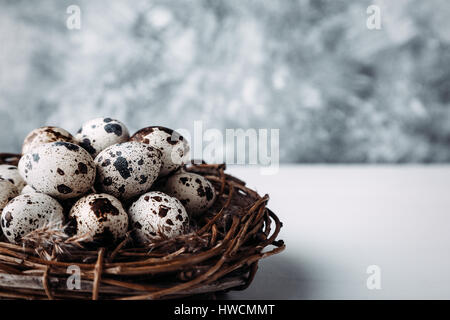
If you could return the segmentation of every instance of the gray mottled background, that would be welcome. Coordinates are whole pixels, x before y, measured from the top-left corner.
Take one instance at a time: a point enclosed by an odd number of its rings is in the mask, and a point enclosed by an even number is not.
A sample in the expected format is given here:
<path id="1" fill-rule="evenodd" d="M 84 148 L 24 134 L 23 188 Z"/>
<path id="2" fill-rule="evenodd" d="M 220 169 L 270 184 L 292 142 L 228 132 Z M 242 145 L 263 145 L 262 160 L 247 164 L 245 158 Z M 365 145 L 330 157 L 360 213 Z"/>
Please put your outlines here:
<path id="1" fill-rule="evenodd" d="M 74 132 L 83 121 L 96 116 L 107 115 L 123 120 L 132 131 L 144 126 L 158 124 L 176 128 L 191 128 L 194 120 L 203 120 L 205 128 L 280 128 L 281 160 L 285 162 L 450 162 L 450 4 L 447 0 L 411 1 L 280 0 L 276 1 L 233 0 L 75 1 L 34 1 L 0 0 L 0 151 L 18 151 L 26 133 L 36 127 L 52 123 Z M 381 7 L 382 30 L 372 32 L 366 28 L 366 9 L 371 3 Z M 81 6 L 82 30 L 68 30 L 66 7 L 72 4 Z"/>

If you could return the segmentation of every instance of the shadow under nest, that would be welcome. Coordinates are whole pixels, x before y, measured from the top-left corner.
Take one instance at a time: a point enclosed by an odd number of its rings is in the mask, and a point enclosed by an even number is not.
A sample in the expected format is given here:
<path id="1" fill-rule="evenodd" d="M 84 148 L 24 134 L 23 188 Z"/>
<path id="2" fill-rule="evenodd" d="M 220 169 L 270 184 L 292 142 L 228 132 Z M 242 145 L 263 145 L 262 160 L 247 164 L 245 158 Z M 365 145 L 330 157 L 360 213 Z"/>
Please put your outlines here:
<path id="1" fill-rule="evenodd" d="M 225 173 L 225 164 L 193 164 L 185 168 L 186 171 L 201 174 L 213 184 L 218 193 L 216 201 L 210 209 L 192 224 L 189 233 L 170 239 L 155 241 L 144 247 L 137 245 L 130 236 L 112 247 L 88 245 L 73 237 L 59 238 L 60 243 L 47 243 L 47 248 L 34 245 L 17 245 L 8 243 L 2 234 L 0 240 L 0 298 L 20 299 L 164 299 L 179 298 L 232 290 L 242 290 L 248 287 L 256 274 L 259 260 L 283 251 L 285 247 L 283 240 L 276 240 L 282 224 L 276 215 L 266 207 L 269 198 L 267 194 L 262 197 L 245 186 L 245 182 Z M 78 288 L 70 290 L 67 284 L 68 277 L 72 274 L 67 269 L 76 265 L 81 277 Z M 16 165 L 21 155 L 13 154 L 0 154 L 0 164 L 9 164 Z M 271 250 L 263 251 L 267 246 L 272 246 Z"/>

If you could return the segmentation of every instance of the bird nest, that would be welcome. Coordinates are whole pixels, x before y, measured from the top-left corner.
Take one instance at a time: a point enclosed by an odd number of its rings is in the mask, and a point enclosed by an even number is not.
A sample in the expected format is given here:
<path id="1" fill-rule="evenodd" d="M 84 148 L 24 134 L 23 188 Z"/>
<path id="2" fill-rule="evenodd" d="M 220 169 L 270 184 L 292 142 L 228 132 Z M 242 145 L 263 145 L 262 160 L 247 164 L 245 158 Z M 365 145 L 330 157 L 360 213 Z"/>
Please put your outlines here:
<path id="1" fill-rule="evenodd" d="M 276 215 L 266 207 L 269 197 L 263 196 L 245 186 L 245 182 L 225 173 L 225 165 L 210 164 L 188 165 L 185 170 L 202 175 L 212 183 L 218 192 L 216 202 L 201 218 L 193 220 L 190 233 L 175 238 L 159 240 L 144 247 L 136 245 L 131 234 L 120 243 L 110 247 L 94 247 L 83 239 L 67 235 L 63 226 L 46 226 L 26 236 L 23 245 L 10 244 L 1 234 L 0 243 L 0 297 L 17 299 L 170 299 L 235 290 L 242 290 L 248 287 L 256 274 L 259 260 L 280 252 L 285 248 L 283 241 L 277 239 L 282 224 Z M 17 165 L 20 155 L 12 154 L 0 154 L 0 164 Z"/>

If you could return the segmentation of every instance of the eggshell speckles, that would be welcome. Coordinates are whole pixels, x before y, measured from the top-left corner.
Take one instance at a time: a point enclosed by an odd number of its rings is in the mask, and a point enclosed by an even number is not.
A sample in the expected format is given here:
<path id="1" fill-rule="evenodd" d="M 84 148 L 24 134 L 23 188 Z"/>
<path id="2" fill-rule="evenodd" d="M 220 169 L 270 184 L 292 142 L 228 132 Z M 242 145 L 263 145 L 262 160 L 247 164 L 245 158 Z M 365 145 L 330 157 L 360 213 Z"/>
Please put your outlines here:
<path id="1" fill-rule="evenodd" d="M 99 240 L 107 242 L 115 241 L 125 236 L 128 228 L 128 216 L 119 200 L 112 196 L 107 194 L 91 194 L 78 200 L 72 208 L 69 215 L 71 219 L 75 219 L 77 234 L 81 236 L 88 235 L 92 236 L 94 240 Z"/>
<path id="2" fill-rule="evenodd" d="M 169 196 L 161 192 L 156 191 L 152 191 L 141 196 L 138 200 L 133 203 L 129 209 L 130 223 L 135 232 L 137 239 L 142 243 L 146 243 L 152 239 L 165 238 L 171 238 L 185 233 L 189 224 L 189 218 L 185 209 L 178 199 Z"/>
<path id="3" fill-rule="evenodd" d="M 9 201 L 15 197 L 20 193 L 14 184 L 7 180 L 0 180 L 0 213 L 1 213 L 3 209 Z"/>
<path id="4" fill-rule="evenodd" d="M 161 166 L 161 153 L 157 150 L 145 144 L 137 142 L 128 142 L 114 145 L 104 150 L 96 157 L 95 162 L 97 169 L 97 173 L 96 190 L 111 194 L 121 199 L 128 199 L 148 191 L 157 177 Z"/>
<path id="5" fill-rule="evenodd" d="M 200 175 L 194 173 L 184 172 L 182 173 L 176 174 L 168 178 L 162 189 L 164 192 L 180 200 L 189 214 L 195 216 L 205 211 L 212 206 L 216 197 L 214 188 L 210 181 Z"/>
<path id="6" fill-rule="evenodd" d="M 39 228 L 49 224 L 62 224 L 64 219 L 62 206 L 54 199 L 47 195 L 40 193 L 30 194 L 20 195 L 11 200 L 5 207 L 1 216 L 1 226 L 4 234 L 10 242 L 18 244 L 23 236 Z"/>
<path id="7" fill-rule="evenodd" d="M 25 139 L 22 148 L 22 154 L 25 154 L 31 151 L 35 148 L 43 144 L 60 141 L 66 142 L 75 143 L 74 137 L 67 131 L 61 128 L 50 126 L 46 126 L 39 128 L 35 129 L 28 134 Z"/>
<path id="8" fill-rule="evenodd" d="M 25 182 L 22 177 L 21 177 L 17 167 L 15 166 L 3 164 L 4 165 L 0 165 L 0 179 L 8 180 L 16 186 L 19 192 L 22 190 L 25 185 Z"/>
<path id="9" fill-rule="evenodd" d="M 95 165 L 90 155 L 82 148 L 77 145 L 65 142 L 53 142 L 55 143 L 45 144 L 36 148 L 31 152 L 23 156 L 19 162 L 19 172 L 28 184 L 32 186 L 35 190 L 55 197 L 61 199 L 73 198 L 81 195 L 88 191 L 93 185 L 95 178 Z"/>
<path id="10" fill-rule="evenodd" d="M 24 185 L 26 186 L 22 189 L 21 194 L 24 194 L 34 193 L 38 192 L 29 185 Z"/>
<path id="11" fill-rule="evenodd" d="M 189 152 L 189 146 L 186 140 L 180 135 L 177 132 L 167 128 L 159 126 L 150 127 L 144 128 L 135 133 L 130 139 L 132 141 L 136 141 L 145 143 L 156 148 L 162 152 L 162 164 L 159 176 L 165 176 L 181 167 Z"/>
<path id="12" fill-rule="evenodd" d="M 96 118 L 84 123 L 77 133 L 75 138 L 82 147 L 90 153 L 93 158 L 94 158 L 103 150 L 112 145 L 128 141 L 129 137 L 129 131 L 122 122 L 109 118 Z"/>

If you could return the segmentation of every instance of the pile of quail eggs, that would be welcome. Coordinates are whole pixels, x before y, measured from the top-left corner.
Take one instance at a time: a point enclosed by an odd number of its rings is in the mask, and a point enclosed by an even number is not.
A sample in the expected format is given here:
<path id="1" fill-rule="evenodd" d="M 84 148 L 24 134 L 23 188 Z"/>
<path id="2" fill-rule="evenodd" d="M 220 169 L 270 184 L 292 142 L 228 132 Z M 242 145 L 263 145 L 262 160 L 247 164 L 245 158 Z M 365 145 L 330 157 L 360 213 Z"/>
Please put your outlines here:
<path id="1" fill-rule="evenodd" d="M 22 156 L 17 167 L 10 165 L 0 165 L 0 200 L 1 228 L 4 235 L 10 242 L 20 244 L 24 236 L 41 227 L 52 225 L 72 225 L 74 234 L 111 244 L 124 238 L 129 230 L 138 243 L 145 244 L 158 239 L 165 239 L 181 235 L 189 230 L 190 218 L 198 216 L 212 206 L 216 197 L 213 185 L 201 175 L 184 171 L 182 167 L 189 152 L 188 142 L 175 131 L 164 127 L 154 126 L 143 128 L 130 137 L 128 130 L 122 122 L 109 118 L 96 118 L 83 124 L 75 136 L 62 128 L 47 126 L 33 130 L 26 136 L 22 148 Z"/>

